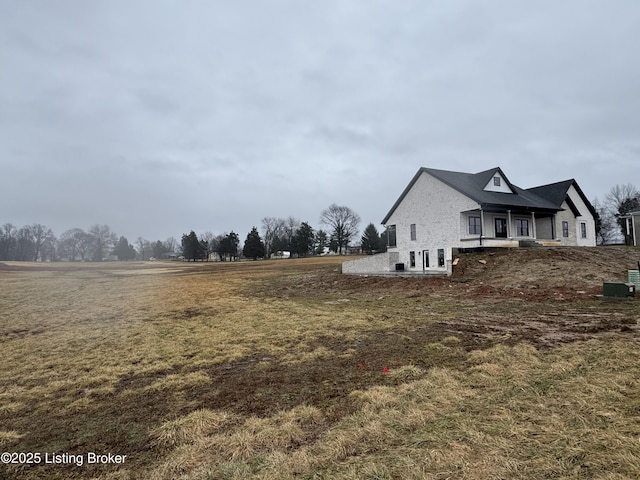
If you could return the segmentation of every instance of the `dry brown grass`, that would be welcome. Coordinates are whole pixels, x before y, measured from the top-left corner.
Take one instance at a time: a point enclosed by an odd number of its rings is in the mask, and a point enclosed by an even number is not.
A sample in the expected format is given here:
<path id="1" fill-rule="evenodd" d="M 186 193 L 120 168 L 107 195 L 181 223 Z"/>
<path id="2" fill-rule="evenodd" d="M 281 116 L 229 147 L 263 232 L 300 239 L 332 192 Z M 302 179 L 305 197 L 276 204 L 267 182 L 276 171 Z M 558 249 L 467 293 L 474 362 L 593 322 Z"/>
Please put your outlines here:
<path id="1" fill-rule="evenodd" d="M 522 478 L 636 478 L 640 470 L 639 382 L 633 372 L 640 366 L 637 345 L 594 341 L 584 345 L 569 345 L 552 352 L 540 352 L 529 346 L 495 347 L 486 351 L 469 353 L 469 368 L 463 371 L 433 368 L 420 379 L 396 386 L 380 386 L 351 394 L 358 408 L 310 442 L 300 445 L 305 428 L 313 432 L 318 412 L 303 415 L 294 410 L 262 419 L 251 419 L 223 433 L 215 433 L 188 448 L 178 449 L 170 460 L 154 472 L 155 478 L 174 478 L 179 474 L 188 479 L 215 478 L 363 478 Z"/>
<path id="2" fill-rule="evenodd" d="M 382 280 L 339 276 L 339 258 L 230 264 L 132 264 L 38 265 L 29 270 L 0 271 L 0 349 L 0 444 L 6 451 L 128 454 L 125 465 L 71 467 L 46 465 L 0 470 L 13 478 L 181 479 L 188 480 L 236 478 L 469 478 L 640 478 L 640 350 L 636 341 L 640 310 L 635 302 L 603 303 L 587 298 L 530 304 L 524 299 L 495 296 L 467 298 L 456 294 L 457 284 L 410 279 Z"/>

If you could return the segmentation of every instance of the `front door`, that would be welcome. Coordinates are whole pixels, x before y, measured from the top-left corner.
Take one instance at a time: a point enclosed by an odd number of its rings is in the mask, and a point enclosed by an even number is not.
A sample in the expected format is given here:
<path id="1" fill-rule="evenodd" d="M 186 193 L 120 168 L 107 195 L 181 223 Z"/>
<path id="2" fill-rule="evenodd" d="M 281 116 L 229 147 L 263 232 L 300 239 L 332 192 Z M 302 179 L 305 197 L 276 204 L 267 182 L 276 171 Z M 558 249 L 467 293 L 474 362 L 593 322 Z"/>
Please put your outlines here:
<path id="1" fill-rule="evenodd" d="M 425 270 L 429 269 L 429 250 L 424 250 L 422 251 L 423 263 L 423 270 Z"/>
<path id="2" fill-rule="evenodd" d="M 495 218 L 495 237 L 498 238 L 507 238 L 507 220 L 503 218 Z"/>

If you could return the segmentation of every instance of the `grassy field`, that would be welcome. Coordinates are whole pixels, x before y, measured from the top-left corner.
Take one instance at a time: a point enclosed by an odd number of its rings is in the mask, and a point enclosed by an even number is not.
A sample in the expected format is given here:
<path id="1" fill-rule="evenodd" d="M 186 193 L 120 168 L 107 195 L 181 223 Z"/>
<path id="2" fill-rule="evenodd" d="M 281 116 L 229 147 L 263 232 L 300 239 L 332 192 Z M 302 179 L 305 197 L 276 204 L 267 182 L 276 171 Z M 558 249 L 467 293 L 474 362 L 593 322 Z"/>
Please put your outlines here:
<path id="1" fill-rule="evenodd" d="M 594 289 L 526 288 L 520 285 L 495 288 L 466 279 L 364 278 L 340 275 L 340 260 L 332 258 L 210 264 L 159 263 L 59 264 L 9 264 L 0 269 L 0 451 L 41 453 L 39 464 L 0 465 L 0 478 L 182 479 L 187 480 L 260 478 L 423 479 L 640 478 L 640 349 L 638 343 L 639 302 L 602 302 L 594 298 Z M 127 455 L 123 463 L 88 464 L 89 453 Z M 84 462 L 45 463 L 54 453 Z"/>

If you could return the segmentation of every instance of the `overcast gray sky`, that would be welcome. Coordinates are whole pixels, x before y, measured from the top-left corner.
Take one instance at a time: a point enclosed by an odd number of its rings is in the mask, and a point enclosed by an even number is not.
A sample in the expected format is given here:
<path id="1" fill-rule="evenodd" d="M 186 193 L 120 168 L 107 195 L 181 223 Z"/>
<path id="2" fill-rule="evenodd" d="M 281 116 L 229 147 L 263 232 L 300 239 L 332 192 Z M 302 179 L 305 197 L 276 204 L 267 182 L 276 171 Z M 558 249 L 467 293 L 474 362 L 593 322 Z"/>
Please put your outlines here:
<path id="1" fill-rule="evenodd" d="M 320 212 L 332 203 L 349 206 L 362 217 L 362 229 L 368 222 L 379 223 L 420 166 L 472 172 L 500 166 L 513 183 L 525 188 L 575 177 L 588 197 L 602 199 L 614 184 L 640 182 L 640 5 L 637 0 L 498 1 L 458 0 L 197 1 L 0 0 L 0 223 L 45 223 L 58 235 L 68 228 L 105 224 L 132 241 L 140 235 L 154 241 L 190 231 L 237 232 L 242 239 L 264 216 L 296 217 L 318 228 Z"/>

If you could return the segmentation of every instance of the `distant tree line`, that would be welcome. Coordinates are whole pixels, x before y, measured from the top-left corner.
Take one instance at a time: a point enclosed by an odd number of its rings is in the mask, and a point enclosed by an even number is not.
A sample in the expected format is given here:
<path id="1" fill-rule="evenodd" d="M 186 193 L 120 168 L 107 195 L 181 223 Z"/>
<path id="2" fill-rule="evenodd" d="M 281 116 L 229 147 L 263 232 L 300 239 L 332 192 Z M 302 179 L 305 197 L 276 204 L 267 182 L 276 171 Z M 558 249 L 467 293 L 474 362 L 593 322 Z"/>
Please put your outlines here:
<path id="1" fill-rule="evenodd" d="M 230 260 L 237 260 L 239 253 L 239 237 L 234 231 L 220 235 L 214 236 L 211 232 L 207 232 L 199 238 L 193 230 L 188 234 L 183 234 L 181 242 L 181 252 L 184 259 L 189 261 L 204 260 L 209 260 L 212 254 L 217 255 L 220 261 Z"/>
<path id="2" fill-rule="evenodd" d="M 205 260 L 216 254 L 219 261 L 231 261 L 242 257 L 251 259 L 268 258 L 276 256 L 304 257 L 312 255 L 320 255 L 330 252 L 340 254 L 345 253 L 348 247 L 357 234 L 360 216 L 348 207 L 332 204 L 320 214 L 320 223 L 327 226 L 327 230 L 320 229 L 316 230 L 307 221 L 303 222 L 293 216 L 285 217 L 264 217 L 261 222 L 261 231 L 255 225 L 247 235 L 241 249 L 239 236 L 234 231 L 216 236 L 208 232 L 198 237 L 194 231 L 182 235 L 182 250 L 184 258 L 190 261 Z"/>
<path id="3" fill-rule="evenodd" d="M 40 224 L 27 225 L 19 228 L 10 223 L 5 223 L 0 230 L 0 261 L 102 261 L 111 259 L 116 260 L 132 260 L 136 259 L 147 260 L 152 257 L 159 258 L 166 254 L 173 254 L 176 250 L 176 240 L 171 237 L 165 241 L 158 240 L 154 243 L 139 237 L 133 246 L 124 236 L 119 237 L 106 225 L 95 224 L 85 231 L 79 228 L 72 228 L 62 233 L 59 237 L 55 236 L 50 228 Z"/>
<path id="4" fill-rule="evenodd" d="M 328 227 L 327 231 L 321 229 L 315 230 L 308 221 L 302 222 L 294 217 L 264 217 L 261 222 L 261 233 L 255 225 L 245 238 L 244 245 L 240 249 L 240 238 L 234 231 L 216 236 L 208 232 L 198 237 L 194 230 L 183 235 L 181 244 L 183 257 L 188 261 L 207 260 L 216 254 L 219 261 L 231 261 L 242 257 L 251 259 L 268 258 L 285 255 L 292 257 L 303 257 L 331 252 L 340 254 L 345 253 L 350 242 L 355 238 L 360 220 L 359 215 L 349 208 L 333 204 L 321 213 L 320 222 Z"/>
<path id="5" fill-rule="evenodd" d="M 314 229 L 309 222 L 303 222 L 291 216 L 286 218 L 266 217 L 261 220 L 261 233 L 255 225 L 248 234 L 241 249 L 239 235 L 233 231 L 217 235 L 207 232 L 199 236 L 193 231 L 183 234 L 179 243 L 172 236 L 164 241 L 149 241 L 139 236 L 132 244 L 125 236 L 118 236 L 108 225 L 96 224 L 86 230 L 74 228 L 67 230 L 56 238 L 51 229 L 41 224 L 27 225 L 19 228 L 10 223 L 4 224 L 0 230 L 0 261 L 94 261 L 117 260 L 143 260 L 167 258 L 181 258 L 190 261 L 203 261 L 216 257 L 221 261 L 232 261 L 242 257 L 253 259 L 266 258 L 279 254 L 295 257 L 324 254 L 328 252 L 343 254 L 357 234 L 360 217 L 350 208 L 333 204 L 321 213 L 320 221 L 327 229 Z"/>

